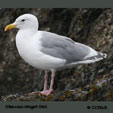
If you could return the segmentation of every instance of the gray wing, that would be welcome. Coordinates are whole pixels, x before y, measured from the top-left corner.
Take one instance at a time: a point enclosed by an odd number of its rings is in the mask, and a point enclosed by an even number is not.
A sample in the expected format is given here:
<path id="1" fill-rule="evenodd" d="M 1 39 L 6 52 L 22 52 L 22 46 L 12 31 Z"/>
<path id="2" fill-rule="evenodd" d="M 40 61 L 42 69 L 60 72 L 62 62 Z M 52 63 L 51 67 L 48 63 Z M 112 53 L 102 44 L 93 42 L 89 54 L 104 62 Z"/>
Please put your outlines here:
<path id="1" fill-rule="evenodd" d="M 70 63 L 83 60 L 84 57 L 88 55 L 90 51 L 88 47 L 82 44 L 77 43 L 77 44 L 72 40 L 66 37 L 62 36 L 52 33 L 48 32 L 42 31 L 43 32 L 42 35 L 41 41 L 42 45 L 42 47 L 41 51 L 46 54 L 48 55 L 52 55 L 51 56 L 63 59 L 66 59 L 67 63 Z"/>

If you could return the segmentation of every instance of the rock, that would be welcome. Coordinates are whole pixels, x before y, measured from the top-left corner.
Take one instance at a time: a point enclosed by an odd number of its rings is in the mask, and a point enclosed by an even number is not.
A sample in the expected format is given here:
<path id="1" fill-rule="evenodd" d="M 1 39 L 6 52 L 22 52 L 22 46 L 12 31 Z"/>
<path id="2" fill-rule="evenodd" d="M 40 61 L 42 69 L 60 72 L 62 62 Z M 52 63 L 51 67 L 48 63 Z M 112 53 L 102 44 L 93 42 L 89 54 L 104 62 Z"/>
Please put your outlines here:
<path id="1" fill-rule="evenodd" d="M 18 100 L 27 101 L 40 101 L 38 100 L 48 101 L 52 100 L 57 101 L 63 101 L 67 100 L 72 101 L 80 100 L 78 101 L 97 100 L 101 101 L 105 100 L 109 100 L 109 101 L 113 100 L 113 66 L 112 61 L 113 63 L 113 56 L 112 58 L 113 52 L 113 24 L 112 20 L 113 16 L 113 9 L 62 9 L 43 9 L 39 8 L 35 9 L 29 8 L 31 9 L 18 9 L 0 9 L 0 48 L 0 100 L 5 101 L 20 101 Z M 7 24 L 11 23 L 20 15 L 26 13 L 30 13 L 35 15 L 38 17 L 40 24 L 40 30 L 45 30 L 51 32 L 57 33 L 61 35 L 67 36 L 78 42 L 83 43 L 101 52 L 107 53 L 107 58 L 101 61 L 91 64 L 82 65 L 78 65 L 71 69 L 67 69 L 57 72 L 56 74 L 54 87 L 55 91 L 50 95 L 48 97 L 35 95 L 34 97 L 26 95 L 34 91 L 38 91 L 43 89 L 43 82 L 44 72 L 36 69 L 30 66 L 22 60 L 17 51 L 15 44 L 15 37 L 17 30 L 12 30 L 8 32 L 4 32 L 4 28 Z"/>

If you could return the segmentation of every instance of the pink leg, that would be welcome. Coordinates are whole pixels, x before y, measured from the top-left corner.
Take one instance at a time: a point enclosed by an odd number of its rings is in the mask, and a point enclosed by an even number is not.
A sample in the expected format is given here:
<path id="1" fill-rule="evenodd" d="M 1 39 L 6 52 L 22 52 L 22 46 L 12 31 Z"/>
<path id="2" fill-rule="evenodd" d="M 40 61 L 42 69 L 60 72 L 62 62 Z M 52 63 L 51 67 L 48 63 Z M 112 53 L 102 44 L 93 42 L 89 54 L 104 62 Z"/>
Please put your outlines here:
<path id="1" fill-rule="evenodd" d="M 47 89 L 47 83 L 48 77 L 48 73 L 49 72 L 45 71 L 45 75 L 44 86 L 44 90 L 42 91 L 46 91 Z"/>
<path id="2" fill-rule="evenodd" d="M 52 93 L 53 90 L 53 86 L 54 82 L 55 72 L 52 72 L 51 78 L 50 89 L 49 89 Z"/>
<path id="3" fill-rule="evenodd" d="M 44 89 L 45 90 L 41 91 L 41 94 L 43 94 L 47 96 L 53 91 L 53 86 L 54 82 L 55 72 L 53 70 L 51 76 L 51 81 L 49 90 L 47 90 L 47 79 L 45 79 L 44 85 Z"/>
<path id="4" fill-rule="evenodd" d="M 48 71 L 45 71 L 45 73 L 44 80 L 45 78 L 44 83 L 44 88 L 42 92 L 41 90 L 41 93 L 45 93 L 47 90 L 47 85 L 48 75 Z M 28 95 L 40 94 L 39 93 L 39 92 L 33 92 Z"/>

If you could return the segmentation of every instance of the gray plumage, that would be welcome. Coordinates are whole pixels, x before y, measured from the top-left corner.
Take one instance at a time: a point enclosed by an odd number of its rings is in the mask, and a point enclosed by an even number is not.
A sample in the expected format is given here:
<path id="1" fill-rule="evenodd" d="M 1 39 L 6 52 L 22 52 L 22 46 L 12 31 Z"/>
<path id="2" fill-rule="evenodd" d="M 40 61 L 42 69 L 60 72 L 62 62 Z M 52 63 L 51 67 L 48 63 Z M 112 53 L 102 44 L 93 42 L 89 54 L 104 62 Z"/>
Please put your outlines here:
<path id="1" fill-rule="evenodd" d="M 79 62 L 77 61 L 90 60 L 94 58 L 93 56 L 93 58 L 91 57 L 88 59 L 84 59 L 90 52 L 90 48 L 87 46 L 79 43 L 75 43 L 74 41 L 69 38 L 55 34 L 48 32 L 43 31 L 43 34 L 44 36 L 41 36 L 45 38 L 41 38 L 42 47 L 41 51 L 46 54 L 51 56 L 63 59 L 66 59 L 67 62 L 65 63 Z M 94 57 L 101 57 L 97 55 L 97 56 Z M 47 37 L 44 37 L 45 35 Z"/>
<path id="2" fill-rule="evenodd" d="M 18 17 L 14 23 L 7 26 L 6 25 L 5 31 L 6 31 L 13 28 L 19 28 L 19 30 L 16 36 L 16 45 L 19 53 L 22 58 L 28 63 L 38 69 L 45 70 L 44 90 L 39 93 L 38 91 L 38 95 L 43 94 L 47 96 L 52 92 L 53 92 L 53 88 L 55 73 L 56 70 L 64 69 L 65 68 L 69 68 L 74 66 L 77 64 L 92 63 L 101 60 L 106 57 L 106 54 L 96 51 L 88 46 L 75 42 L 69 38 L 68 38 L 64 36 L 56 35 L 58 34 L 42 31 L 37 31 L 38 27 L 38 22 L 37 18 L 33 15 L 29 14 L 25 14 L 19 17 Z M 51 71 L 51 78 L 50 87 L 48 90 L 47 87 L 48 75 L 48 71 Z"/>

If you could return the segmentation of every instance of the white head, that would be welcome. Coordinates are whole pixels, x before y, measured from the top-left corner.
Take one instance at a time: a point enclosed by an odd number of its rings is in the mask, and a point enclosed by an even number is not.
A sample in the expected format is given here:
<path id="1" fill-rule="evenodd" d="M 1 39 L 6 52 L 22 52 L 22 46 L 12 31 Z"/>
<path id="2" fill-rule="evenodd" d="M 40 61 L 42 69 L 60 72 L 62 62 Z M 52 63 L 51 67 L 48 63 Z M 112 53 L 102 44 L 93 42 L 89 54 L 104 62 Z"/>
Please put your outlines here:
<path id="1" fill-rule="evenodd" d="M 39 27 L 38 22 L 38 21 L 36 17 L 37 16 L 35 16 L 31 14 L 24 14 L 20 16 L 15 20 L 15 22 L 11 24 L 10 24 L 5 27 L 5 31 L 9 30 L 13 28 L 18 28 L 22 30 L 23 29 L 31 29 L 38 30 L 38 25 Z"/>

